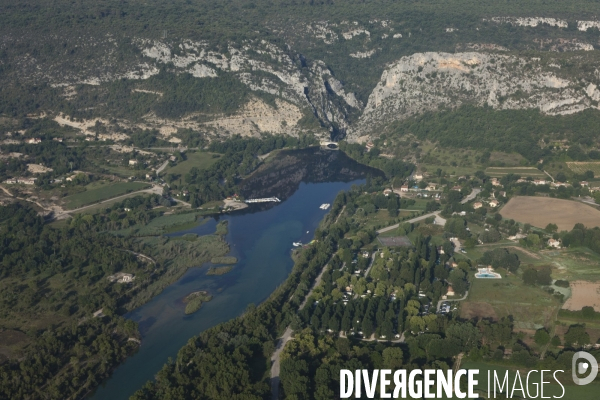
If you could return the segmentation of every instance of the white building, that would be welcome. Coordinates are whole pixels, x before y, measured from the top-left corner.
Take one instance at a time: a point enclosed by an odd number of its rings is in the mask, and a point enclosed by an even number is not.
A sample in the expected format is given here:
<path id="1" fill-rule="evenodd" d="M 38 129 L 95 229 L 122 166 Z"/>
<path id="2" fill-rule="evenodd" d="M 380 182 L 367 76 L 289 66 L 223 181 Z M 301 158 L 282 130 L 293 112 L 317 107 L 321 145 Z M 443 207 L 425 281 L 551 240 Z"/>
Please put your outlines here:
<path id="1" fill-rule="evenodd" d="M 561 248 L 561 244 L 559 240 L 554 239 L 550 238 L 547 243 L 549 247 L 556 248 Z"/>

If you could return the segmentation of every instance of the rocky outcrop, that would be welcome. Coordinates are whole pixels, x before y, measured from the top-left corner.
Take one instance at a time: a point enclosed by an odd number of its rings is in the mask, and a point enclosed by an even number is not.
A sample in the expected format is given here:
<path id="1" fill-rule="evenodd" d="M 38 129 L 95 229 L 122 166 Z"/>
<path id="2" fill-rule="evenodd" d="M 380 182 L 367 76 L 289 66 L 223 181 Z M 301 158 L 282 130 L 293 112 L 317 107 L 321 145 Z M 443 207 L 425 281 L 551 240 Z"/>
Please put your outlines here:
<path id="1" fill-rule="evenodd" d="M 374 132 L 393 121 L 407 118 L 413 115 L 444 108 L 454 108 L 466 103 L 482 106 L 486 105 L 498 109 L 517 109 L 536 108 L 550 115 L 575 113 L 590 107 L 596 107 L 592 100 L 597 101 L 597 88 L 591 85 L 584 91 L 576 83 L 556 76 L 556 69 L 544 64 L 538 58 L 525 58 L 509 55 L 476 52 L 454 53 L 421 53 L 402 58 L 384 71 L 379 82 L 371 94 L 357 125 L 350 130 L 350 138 L 356 139 Z"/>
<path id="2" fill-rule="evenodd" d="M 490 19 L 497 23 L 508 23 L 517 26 L 521 26 L 536 27 L 544 24 L 555 27 L 564 28 L 568 28 L 568 22 L 564 20 L 552 18 L 536 17 L 494 17 Z"/>
<path id="3" fill-rule="evenodd" d="M 593 28 L 600 29 L 600 21 L 577 21 L 577 27 L 579 31 L 586 31 Z"/>

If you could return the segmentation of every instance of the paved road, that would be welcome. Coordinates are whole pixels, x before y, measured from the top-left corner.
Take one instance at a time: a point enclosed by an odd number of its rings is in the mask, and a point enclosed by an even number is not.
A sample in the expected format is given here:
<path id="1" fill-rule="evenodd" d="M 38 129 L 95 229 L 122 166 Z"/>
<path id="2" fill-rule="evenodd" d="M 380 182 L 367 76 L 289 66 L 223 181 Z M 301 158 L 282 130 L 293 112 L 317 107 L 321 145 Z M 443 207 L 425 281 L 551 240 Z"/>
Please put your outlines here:
<path id="1" fill-rule="evenodd" d="M 465 204 L 470 201 L 474 199 L 481 191 L 481 189 L 479 188 L 473 188 L 471 193 L 461 201 L 461 204 Z"/>
<path id="2" fill-rule="evenodd" d="M 289 340 L 291 340 L 293 331 L 288 325 L 285 331 L 281 338 L 278 340 L 276 349 L 271 358 L 272 363 L 271 370 L 271 382 L 272 400 L 278 400 L 279 396 L 279 388 L 280 380 L 279 376 L 280 372 L 280 359 L 281 353 L 283 349 Z"/>
<path id="3" fill-rule="evenodd" d="M 282 336 L 277 342 L 276 349 L 271 358 L 272 363 L 271 370 L 271 382 L 272 400 L 278 400 L 279 396 L 279 386 L 280 380 L 279 376 L 280 372 L 280 359 L 281 353 L 288 341 L 292 339 L 293 330 L 288 326 Z M 327 263 L 321 271 L 315 280 L 314 284 L 302 303 L 298 310 L 302 310 L 306 305 L 315 288 L 319 286 L 321 282 L 324 273 L 328 267 Z"/>
<path id="4" fill-rule="evenodd" d="M 374 263 L 375 256 L 379 253 L 376 251 L 372 254 L 369 266 L 366 271 L 365 274 L 365 278 L 368 277 L 370 271 Z"/>
<path id="5" fill-rule="evenodd" d="M 439 311 L 440 307 L 442 302 L 456 302 L 465 300 L 468 297 L 469 291 L 466 291 L 465 295 L 462 298 L 458 299 L 452 299 L 442 300 L 438 301 L 437 306 L 436 312 Z"/>
<path id="6" fill-rule="evenodd" d="M 420 221 L 429 218 L 427 217 L 435 216 L 436 218 L 435 220 L 436 224 L 444 226 L 446 222 L 446 220 L 438 215 L 442 211 L 437 211 L 427 214 L 425 214 L 421 216 L 405 221 L 401 223 L 407 222 L 412 223 Z M 377 230 L 376 233 L 379 234 L 395 229 L 399 227 L 400 223 L 399 223 Z"/>
<path id="7" fill-rule="evenodd" d="M 64 210 L 55 214 L 55 219 L 61 219 L 65 217 L 69 214 L 76 213 L 81 211 L 98 205 L 129 197 L 135 195 L 143 193 L 148 193 L 161 195 L 163 191 L 162 187 L 158 185 L 154 185 L 150 188 L 141 190 L 133 192 L 127 193 L 127 194 L 115 197 L 96 203 L 81 207 L 76 209 L 70 210 Z"/>
<path id="8" fill-rule="evenodd" d="M 169 160 L 165 161 L 156 171 L 156 175 L 160 174 L 168 165 L 169 164 Z"/>

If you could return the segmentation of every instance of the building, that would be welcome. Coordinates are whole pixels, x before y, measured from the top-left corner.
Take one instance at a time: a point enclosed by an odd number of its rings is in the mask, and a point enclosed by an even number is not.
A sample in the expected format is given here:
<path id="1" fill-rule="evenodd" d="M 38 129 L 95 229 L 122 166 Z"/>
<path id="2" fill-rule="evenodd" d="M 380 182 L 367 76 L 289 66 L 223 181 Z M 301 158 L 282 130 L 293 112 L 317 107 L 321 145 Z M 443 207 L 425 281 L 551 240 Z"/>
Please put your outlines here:
<path id="1" fill-rule="evenodd" d="M 492 178 L 491 181 L 492 185 L 495 186 L 502 186 L 498 179 L 499 178 Z"/>
<path id="2" fill-rule="evenodd" d="M 445 295 L 450 296 L 455 296 L 455 293 L 452 286 L 448 286 L 447 290 L 447 294 Z"/>
<path id="3" fill-rule="evenodd" d="M 427 190 L 430 191 L 435 191 L 437 188 L 437 184 L 435 183 L 429 183 L 427 187 Z"/>
<path id="4" fill-rule="evenodd" d="M 383 193 L 386 197 L 393 193 L 394 192 L 390 189 L 385 189 L 383 192 Z"/>
<path id="5" fill-rule="evenodd" d="M 128 161 L 130 162 L 128 162 L 130 166 L 134 166 L 138 164 L 138 160 L 132 159 L 130 160 Z"/>
<path id="6" fill-rule="evenodd" d="M 533 184 L 538 185 L 543 185 L 547 184 L 547 181 L 542 179 L 537 179 L 533 181 Z"/>
<path id="7" fill-rule="evenodd" d="M 476 202 L 473 204 L 473 208 L 476 209 L 478 209 L 482 207 L 484 205 L 480 202 Z"/>
<path id="8" fill-rule="evenodd" d="M 405 184 L 401 186 L 400 191 L 403 192 L 408 192 L 409 190 L 409 186 L 406 184 Z"/>
<path id="9" fill-rule="evenodd" d="M 489 203 L 490 206 L 495 208 L 496 207 L 500 204 L 499 203 L 498 201 L 494 199 L 495 200 L 491 200 Z"/>
<path id="10" fill-rule="evenodd" d="M 36 180 L 36 178 L 14 178 L 16 182 L 14 183 L 17 183 L 27 185 L 34 185 Z"/>
<path id="11" fill-rule="evenodd" d="M 554 239 L 550 238 L 547 243 L 549 247 L 556 248 L 561 248 L 561 244 L 559 240 Z"/>
<path id="12" fill-rule="evenodd" d="M 456 191 L 460 191 L 462 188 L 459 186 L 454 186 L 450 189 Z"/>
<path id="13" fill-rule="evenodd" d="M 421 181 L 423 179 L 423 175 L 420 173 L 416 173 L 413 175 L 413 179 L 416 181 Z"/>
<path id="14" fill-rule="evenodd" d="M 26 143 L 31 144 L 38 144 L 42 142 L 41 138 L 31 138 L 26 140 Z"/>

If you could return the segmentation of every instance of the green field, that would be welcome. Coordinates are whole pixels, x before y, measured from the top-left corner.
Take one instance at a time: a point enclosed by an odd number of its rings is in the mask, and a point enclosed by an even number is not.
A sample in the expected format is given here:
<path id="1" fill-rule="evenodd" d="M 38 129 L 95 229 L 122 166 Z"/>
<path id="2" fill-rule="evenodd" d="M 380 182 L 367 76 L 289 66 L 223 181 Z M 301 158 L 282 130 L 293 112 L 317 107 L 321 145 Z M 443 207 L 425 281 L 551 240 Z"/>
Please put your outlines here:
<path id="1" fill-rule="evenodd" d="M 398 217 L 391 217 L 386 209 L 381 209 L 374 213 L 366 216 L 355 216 L 356 219 L 360 220 L 363 224 L 369 228 L 379 229 L 385 227 L 398 223 L 401 218 L 412 216 L 416 214 L 415 212 L 407 211 L 400 211 Z M 391 236 L 395 236 L 395 230 L 390 231 L 393 233 Z"/>
<path id="2" fill-rule="evenodd" d="M 220 154 L 205 152 L 187 152 L 186 155 L 187 159 L 183 161 L 172 167 L 167 167 L 165 170 L 166 173 L 173 174 L 183 175 L 189 172 L 191 168 L 195 167 L 199 169 L 206 169 L 212 165 L 220 158 Z M 217 157 L 213 157 L 216 155 Z"/>
<path id="3" fill-rule="evenodd" d="M 496 371 L 497 376 L 502 380 L 506 371 L 509 370 L 509 384 L 511 388 L 515 380 L 516 368 L 482 362 L 467 361 L 462 364 L 461 368 L 468 369 L 478 369 L 479 373 L 477 376 L 478 384 L 476 387 L 478 392 L 487 398 L 487 375 L 489 371 Z M 559 372 L 556 376 L 564 386 L 564 400 L 594 400 L 598 398 L 598 392 L 600 389 L 600 385 L 593 383 L 589 385 L 579 386 L 572 384 L 571 372 L 567 371 L 563 373 Z M 550 398 L 553 396 L 561 397 L 563 390 L 560 385 L 556 382 L 552 376 L 553 371 L 544 375 L 544 382 L 552 382 L 544 384 L 544 398 Z M 530 393 L 532 397 L 524 397 L 527 398 L 534 398 L 536 388 L 532 382 L 539 384 L 541 380 L 541 376 L 539 372 L 530 374 Z M 520 369 L 519 374 L 525 386 L 527 374 L 530 370 L 541 369 L 536 367 L 528 369 Z M 523 398 L 521 391 L 515 391 L 513 398 Z M 493 388 L 492 390 L 490 398 L 494 398 Z M 493 380 L 493 372 L 490 373 Z M 539 392 L 537 398 L 540 398 Z"/>
<path id="4" fill-rule="evenodd" d="M 434 173 L 438 168 L 450 175 L 461 175 L 472 174 L 478 169 L 478 165 L 476 161 L 481 154 L 477 151 L 458 148 L 447 148 L 434 143 L 427 142 L 421 145 L 422 153 L 419 163 L 420 169 L 424 172 Z"/>
<path id="5" fill-rule="evenodd" d="M 140 225 L 138 224 L 122 230 L 113 233 L 123 236 L 150 236 L 161 235 L 193 228 L 208 222 L 208 219 L 199 219 L 197 212 L 187 212 L 187 213 L 163 215 L 153 219 L 147 225 Z"/>
<path id="6" fill-rule="evenodd" d="M 596 177 L 600 176 L 600 162 L 566 162 L 569 169 L 576 173 L 581 174 L 587 171 L 593 171 Z"/>
<path id="7" fill-rule="evenodd" d="M 531 264 L 536 265 L 551 265 L 553 269 L 552 277 L 556 279 L 562 279 L 572 281 L 577 280 L 596 281 L 600 281 L 600 255 L 587 248 L 582 247 L 563 250 L 545 251 L 539 252 L 540 259 L 531 260 Z"/>
<path id="8" fill-rule="evenodd" d="M 141 182 L 129 182 L 109 183 L 102 181 L 92 183 L 86 186 L 86 190 L 84 191 L 64 198 L 64 206 L 68 209 L 72 209 L 95 203 L 125 194 L 131 192 L 140 190 L 150 186 L 149 184 Z"/>
<path id="9" fill-rule="evenodd" d="M 513 174 L 518 175 L 524 178 L 526 177 L 541 178 L 549 178 L 544 172 L 537 169 L 533 167 L 488 167 L 485 171 L 486 174 L 492 177 L 501 177 L 509 174 Z"/>
<path id="10" fill-rule="evenodd" d="M 465 318 L 482 317 L 488 317 L 499 318 L 512 315 L 515 321 L 515 325 L 521 328 L 530 329 L 538 328 L 542 326 L 548 326 L 554 321 L 556 312 L 561 305 L 554 297 L 538 287 L 525 286 L 520 276 L 508 275 L 504 269 L 497 270 L 502 274 L 502 279 L 473 279 L 469 291 L 468 300 L 461 303 L 461 316 Z"/>
<path id="11" fill-rule="evenodd" d="M 525 158 L 521 155 L 517 153 L 509 153 L 493 151 L 491 154 L 489 161 L 491 163 L 494 165 L 498 165 L 504 167 L 512 167 L 521 165 L 526 162 Z"/>

